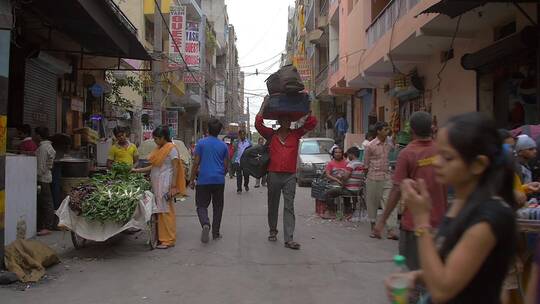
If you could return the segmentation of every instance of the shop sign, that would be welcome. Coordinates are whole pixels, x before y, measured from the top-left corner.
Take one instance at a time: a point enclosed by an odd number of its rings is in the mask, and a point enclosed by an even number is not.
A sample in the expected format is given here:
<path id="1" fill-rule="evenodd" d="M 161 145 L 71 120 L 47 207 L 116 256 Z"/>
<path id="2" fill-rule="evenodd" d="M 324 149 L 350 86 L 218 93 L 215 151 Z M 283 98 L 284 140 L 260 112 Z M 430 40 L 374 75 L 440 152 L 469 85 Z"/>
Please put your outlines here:
<path id="1" fill-rule="evenodd" d="M 169 68 L 178 68 L 183 66 L 182 61 L 181 52 L 182 54 L 185 47 L 184 39 L 185 41 L 186 14 L 186 7 L 183 5 L 170 5 L 170 27 L 172 35 L 171 39 L 169 39 L 169 55 L 170 59 L 168 65 Z"/>
<path id="2" fill-rule="evenodd" d="M 225 116 L 225 85 L 224 81 L 221 81 L 216 84 L 216 108 L 217 116 Z"/>
<path id="3" fill-rule="evenodd" d="M 72 98 L 71 101 L 71 110 L 74 111 L 80 112 L 84 112 L 84 103 L 81 99 L 77 98 Z"/>
<path id="4" fill-rule="evenodd" d="M 178 111 L 166 111 L 166 119 L 168 127 L 172 130 L 173 137 L 177 136 L 178 132 Z"/>
<path id="5" fill-rule="evenodd" d="M 196 83 L 202 84 L 204 81 L 204 77 L 201 72 L 196 71 L 192 71 L 191 73 L 186 71 L 184 74 L 183 79 L 185 84 L 198 84 Z"/>
<path id="6" fill-rule="evenodd" d="M 293 64 L 297 69 L 305 86 L 308 91 L 311 89 L 311 79 L 312 81 L 311 65 L 304 55 L 298 55 L 293 57 Z"/>
<path id="7" fill-rule="evenodd" d="M 102 96 L 104 91 L 103 87 L 99 84 L 95 83 L 97 84 L 92 85 L 91 89 L 90 87 L 91 94 L 95 97 L 100 97 Z"/>
<path id="8" fill-rule="evenodd" d="M 189 67 L 198 67 L 200 64 L 200 54 L 199 31 L 199 22 L 194 22 L 188 21 L 186 24 L 186 36 L 185 47 L 184 58 L 186 62 Z"/>

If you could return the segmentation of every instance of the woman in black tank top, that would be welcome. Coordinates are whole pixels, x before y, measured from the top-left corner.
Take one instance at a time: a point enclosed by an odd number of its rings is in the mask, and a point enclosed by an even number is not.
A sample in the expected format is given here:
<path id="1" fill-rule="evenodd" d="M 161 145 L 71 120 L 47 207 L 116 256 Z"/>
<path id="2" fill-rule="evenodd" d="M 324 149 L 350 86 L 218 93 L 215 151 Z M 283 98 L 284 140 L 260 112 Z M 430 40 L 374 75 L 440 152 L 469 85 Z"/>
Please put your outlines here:
<path id="1" fill-rule="evenodd" d="M 516 222 L 512 207 L 514 206 L 512 161 L 504 150 L 493 121 L 480 113 L 469 113 L 455 117 L 438 133 L 437 142 L 439 152 L 434 162 L 438 181 L 448 185 L 455 189 L 456 199 L 451 205 L 445 219 L 436 236 L 431 235 L 430 218 L 430 197 L 423 181 L 406 180 L 401 184 L 403 200 L 413 215 L 416 231 L 421 270 L 404 274 L 394 274 L 387 281 L 387 287 L 391 280 L 397 276 L 407 276 L 411 282 L 411 288 L 416 283 L 424 285 L 427 290 L 427 296 L 423 298 L 423 303 L 501 303 L 501 288 L 516 248 Z"/>

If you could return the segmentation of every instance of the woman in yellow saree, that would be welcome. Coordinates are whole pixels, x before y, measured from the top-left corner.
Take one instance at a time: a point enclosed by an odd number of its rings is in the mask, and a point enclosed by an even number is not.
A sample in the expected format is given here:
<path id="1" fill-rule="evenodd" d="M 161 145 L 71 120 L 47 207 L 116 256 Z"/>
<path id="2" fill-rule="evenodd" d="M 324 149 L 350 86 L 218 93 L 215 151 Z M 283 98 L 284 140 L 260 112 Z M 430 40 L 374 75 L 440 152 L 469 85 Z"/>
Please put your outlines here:
<path id="1" fill-rule="evenodd" d="M 160 126 L 153 131 L 153 137 L 157 146 L 155 150 L 150 154 L 148 159 L 151 165 L 145 168 L 133 169 L 133 172 L 140 173 L 150 172 L 150 176 L 157 209 L 154 212 L 158 214 L 158 238 L 159 242 L 158 249 L 167 249 L 174 246 L 176 241 L 176 221 L 175 210 L 173 202 L 174 197 L 178 195 L 186 195 L 185 173 L 183 165 L 179 158 L 180 154 L 177 148 L 172 141 L 169 126 Z"/>

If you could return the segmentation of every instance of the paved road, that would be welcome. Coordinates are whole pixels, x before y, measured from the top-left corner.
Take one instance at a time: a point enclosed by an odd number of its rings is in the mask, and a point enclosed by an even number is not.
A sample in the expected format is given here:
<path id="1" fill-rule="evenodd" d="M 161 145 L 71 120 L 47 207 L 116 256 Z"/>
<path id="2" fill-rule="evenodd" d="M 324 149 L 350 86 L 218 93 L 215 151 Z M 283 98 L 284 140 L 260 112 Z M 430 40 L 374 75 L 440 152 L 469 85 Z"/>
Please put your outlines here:
<path id="1" fill-rule="evenodd" d="M 68 233 L 58 232 L 44 240 L 61 254 L 62 263 L 49 269 L 45 280 L 26 289 L 24 285 L 19 285 L 0 288 L 0 304 L 23 303 L 55 304 L 62 303 L 94 304 L 117 303 L 187 303 L 191 304 L 228 303 L 293 303 L 297 304 L 334 303 L 387 303 L 381 281 L 392 270 L 391 257 L 398 250 L 396 241 L 369 239 L 367 224 L 357 224 L 322 220 L 313 216 L 314 204 L 309 195 L 309 188 L 298 188 L 296 202 L 297 224 L 296 240 L 303 244 L 300 252 L 284 248 L 281 234 L 278 243 L 267 242 L 266 205 L 266 188 L 254 189 L 241 195 L 235 193 L 233 183 L 228 183 L 226 190 L 226 203 L 222 229 L 224 239 L 206 244 L 200 244 L 200 230 L 192 199 L 177 206 L 178 240 L 176 247 L 163 251 L 159 250 L 149 251 L 144 243 L 144 235 L 123 235 L 106 243 L 94 244 L 82 251 L 74 251 Z"/>

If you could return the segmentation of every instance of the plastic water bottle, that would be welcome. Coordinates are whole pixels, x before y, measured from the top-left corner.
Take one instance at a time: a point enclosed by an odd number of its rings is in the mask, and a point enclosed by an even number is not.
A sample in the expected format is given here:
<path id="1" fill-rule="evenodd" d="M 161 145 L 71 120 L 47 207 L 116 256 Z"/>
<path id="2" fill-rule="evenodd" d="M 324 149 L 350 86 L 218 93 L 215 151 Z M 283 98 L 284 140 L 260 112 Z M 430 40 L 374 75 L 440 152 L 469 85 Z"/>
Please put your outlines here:
<path id="1" fill-rule="evenodd" d="M 398 277 L 392 280 L 390 284 L 392 289 L 392 304 L 408 304 L 409 289 L 410 283 L 406 276 L 402 277 Z M 398 268 L 400 273 L 404 273 L 409 272 L 405 264 L 406 260 L 405 256 L 399 255 L 394 255 L 394 263 Z"/>

